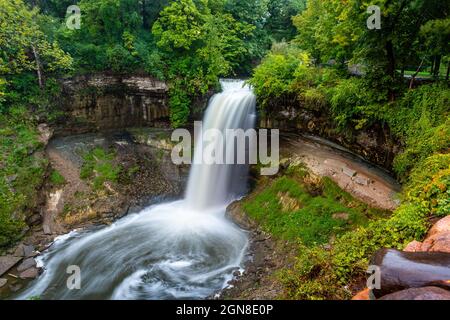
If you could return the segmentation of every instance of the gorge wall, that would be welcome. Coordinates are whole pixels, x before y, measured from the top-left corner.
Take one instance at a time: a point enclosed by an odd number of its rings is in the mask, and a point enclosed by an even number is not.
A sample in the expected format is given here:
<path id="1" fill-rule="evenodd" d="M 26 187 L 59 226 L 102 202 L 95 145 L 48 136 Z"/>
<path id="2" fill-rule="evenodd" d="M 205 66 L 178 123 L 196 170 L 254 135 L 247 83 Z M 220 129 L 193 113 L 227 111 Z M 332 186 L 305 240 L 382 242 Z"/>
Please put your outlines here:
<path id="1" fill-rule="evenodd" d="M 391 171 L 395 156 L 401 151 L 402 146 L 401 142 L 392 135 L 388 126 L 377 123 L 360 130 L 350 128 L 345 132 L 339 131 L 331 115 L 323 108 L 313 110 L 299 106 L 281 105 L 274 109 L 261 112 L 259 124 L 261 128 L 269 128 L 280 129 L 280 131 L 315 135 L 327 139 L 340 145 L 363 157 L 367 160 Z"/>
<path id="2" fill-rule="evenodd" d="M 63 95 L 59 103 L 66 116 L 56 131 L 57 135 L 64 135 L 130 127 L 170 127 L 168 99 L 168 87 L 165 82 L 157 80 L 150 76 L 138 75 L 123 75 L 98 73 L 96 74 L 84 75 L 62 80 Z M 345 132 L 339 131 L 326 108 L 309 108 L 296 104 L 283 103 L 273 108 L 260 113 L 259 128 L 275 128 L 285 132 L 305 133 L 322 137 L 341 145 L 370 161 L 391 171 L 394 157 L 401 151 L 401 142 L 391 135 L 389 128 L 379 123 L 361 130 L 349 129 Z M 214 92 L 211 92 L 193 102 L 191 110 L 191 121 L 200 120 L 208 100 Z"/>
<path id="3" fill-rule="evenodd" d="M 166 127 L 169 123 L 168 90 L 166 83 L 155 79 L 149 76 L 126 75 L 112 75 L 100 73 L 80 76 L 72 78 L 61 80 L 62 88 L 62 98 L 59 102 L 61 108 L 67 116 L 61 123 L 60 134 L 70 134 L 101 130 L 113 129 L 138 126 Z"/>

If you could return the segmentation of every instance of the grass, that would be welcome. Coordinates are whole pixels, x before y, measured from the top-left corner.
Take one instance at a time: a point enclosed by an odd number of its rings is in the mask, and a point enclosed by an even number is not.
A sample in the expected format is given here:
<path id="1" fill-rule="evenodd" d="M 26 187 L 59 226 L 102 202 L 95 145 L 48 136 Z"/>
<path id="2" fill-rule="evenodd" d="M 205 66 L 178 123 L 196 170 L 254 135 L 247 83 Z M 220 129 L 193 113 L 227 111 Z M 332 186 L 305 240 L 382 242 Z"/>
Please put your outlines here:
<path id="1" fill-rule="evenodd" d="M 276 277 L 284 285 L 284 294 L 279 298 L 290 299 L 349 299 L 352 295 L 352 288 L 358 287 L 365 274 L 370 256 L 378 249 L 384 247 L 402 249 L 406 243 L 414 239 L 418 239 L 424 235 L 428 227 L 427 210 L 414 203 L 406 202 L 393 213 L 383 210 L 372 208 L 341 189 L 329 178 L 321 178 L 311 175 L 302 166 L 291 166 L 275 179 L 262 178 L 254 191 L 243 201 L 242 207 L 249 216 L 258 222 L 262 229 L 271 234 L 280 241 L 288 241 L 297 247 L 297 254 L 294 265 L 285 267 L 277 272 Z M 433 174 L 441 168 L 442 164 L 428 173 L 421 173 L 419 178 L 424 180 L 425 189 L 433 190 L 433 180 L 443 187 Z M 448 203 L 443 198 L 439 198 L 443 208 L 448 208 Z"/>
<path id="2" fill-rule="evenodd" d="M 61 186 L 65 184 L 66 182 L 64 178 L 57 170 L 53 170 L 50 175 L 50 179 L 51 183 L 55 186 Z"/>
<path id="3" fill-rule="evenodd" d="M 261 224 L 266 231 L 282 239 L 298 241 L 309 246 L 327 243 L 333 237 L 361 225 L 366 225 L 369 220 L 377 217 L 385 216 L 386 211 L 371 208 L 365 204 L 355 199 L 349 194 L 341 189 L 330 179 L 325 177 L 321 179 L 304 173 L 296 174 L 291 170 L 288 175 L 281 176 L 272 181 L 262 190 L 244 201 L 243 206 L 246 213 Z"/>
<path id="4" fill-rule="evenodd" d="M 115 163 L 115 153 L 112 151 L 105 150 L 101 148 L 97 147 L 86 153 L 83 156 L 84 163 L 83 164 L 80 173 L 80 178 L 90 181 L 92 185 L 94 190 L 100 190 L 104 188 L 106 182 L 117 183 L 122 170 L 121 166 Z"/>

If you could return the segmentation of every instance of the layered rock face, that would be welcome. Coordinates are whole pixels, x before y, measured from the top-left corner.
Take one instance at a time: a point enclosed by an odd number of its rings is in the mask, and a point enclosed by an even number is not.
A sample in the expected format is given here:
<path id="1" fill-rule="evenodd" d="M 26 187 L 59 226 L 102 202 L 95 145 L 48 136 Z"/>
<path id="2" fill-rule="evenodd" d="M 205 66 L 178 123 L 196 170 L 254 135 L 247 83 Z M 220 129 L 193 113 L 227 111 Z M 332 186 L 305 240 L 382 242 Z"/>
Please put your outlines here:
<path id="1" fill-rule="evenodd" d="M 314 110 L 303 108 L 300 106 L 295 107 L 287 105 L 280 105 L 266 112 L 260 118 L 259 124 L 261 128 L 270 128 L 299 133 L 315 135 L 327 139 L 345 147 L 353 152 L 378 165 L 390 170 L 392 169 L 392 164 L 395 157 L 401 150 L 400 142 L 391 135 L 388 127 L 376 124 L 363 130 L 356 130 L 349 128 L 347 133 L 342 133 L 338 131 L 331 115 L 327 114 L 325 110 L 318 108 Z"/>
<path id="2" fill-rule="evenodd" d="M 133 76 L 98 74 L 92 74 L 62 80 L 63 92 L 61 103 L 62 109 L 69 115 L 70 119 L 66 119 L 65 129 L 71 131 L 68 133 L 77 133 L 96 130 L 114 129 L 135 126 L 165 126 L 168 122 L 169 117 L 168 98 L 168 88 L 165 82 L 160 81 L 148 76 Z"/>

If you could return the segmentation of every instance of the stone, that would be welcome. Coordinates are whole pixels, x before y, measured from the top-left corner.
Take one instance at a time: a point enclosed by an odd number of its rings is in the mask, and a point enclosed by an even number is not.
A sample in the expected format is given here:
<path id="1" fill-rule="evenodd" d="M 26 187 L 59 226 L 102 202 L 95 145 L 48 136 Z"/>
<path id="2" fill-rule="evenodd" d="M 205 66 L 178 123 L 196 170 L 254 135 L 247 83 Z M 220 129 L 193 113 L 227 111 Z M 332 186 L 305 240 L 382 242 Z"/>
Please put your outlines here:
<path id="1" fill-rule="evenodd" d="M 370 184 L 370 179 L 363 177 L 359 176 L 355 176 L 354 178 L 353 176 L 353 181 L 358 184 L 360 185 L 367 186 Z"/>
<path id="2" fill-rule="evenodd" d="M 28 258 L 29 257 L 35 256 L 35 249 L 33 245 L 23 245 L 24 257 Z"/>
<path id="3" fill-rule="evenodd" d="M 13 254 L 13 256 L 18 257 L 23 257 L 24 255 L 24 251 L 23 246 L 21 243 L 15 250 Z"/>
<path id="4" fill-rule="evenodd" d="M 23 259 L 20 257 L 16 257 L 9 255 L 7 256 L 1 256 L 0 259 L 0 276 L 1 276 L 7 272 L 7 271 L 13 267 L 19 262 Z"/>
<path id="5" fill-rule="evenodd" d="M 340 213 L 334 213 L 332 216 L 333 219 L 342 220 L 348 220 L 349 218 L 349 214 L 344 212 Z"/>
<path id="6" fill-rule="evenodd" d="M 346 166 L 342 168 L 342 172 L 346 175 L 350 177 L 353 177 L 358 173 L 354 170 L 349 168 L 349 167 Z"/>
<path id="7" fill-rule="evenodd" d="M 448 232 L 443 232 L 435 234 L 430 237 L 426 238 L 422 245 L 422 251 L 437 252 L 441 252 L 450 253 L 450 231 L 446 231 Z"/>
<path id="8" fill-rule="evenodd" d="M 226 217 L 231 220 L 236 224 L 243 229 L 247 230 L 251 230 L 255 227 L 255 223 L 251 220 L 240 206 L 240 202 L 237 201 L 232 203 L 227 207 L 226 212 Z"/>
<path id="9" fill-rule="evenodd" d="M 45 235 L 51 235 L 52 233 L 52 232 L 49 225 L 48 224 L 44 224 L 43 227 L 43 231 Z"/>
<path id="10" fill-rule="evenodd" d="M 21 273 L 20 273 L 19 277 L 22 279 L 32 279 L 36 278 L 39 274 L 39 269 L 33 267 L 26 270 Z"/>
<path id="11" fill-rule="evenodd" d="M 40 224 L 42 220 L 42 218 L 40 214 L 33 214 L 26 220 L 28 225 L 32 226 Z"/>
<path id="12" fill-rule="evenodd" d="M 418 241 L 414 240 L 415 241 L 410 242 L 404 249 L 403 251 L 408 252 L 418 252 L 423 251 L 422 248 L 422 243 Z"/>
<path id="13" fill-rule="evenodd" d="M 0 288 L 1 288 L 7 284 L 8 280 L 4 278 L 0 278 Z"/>
<path id="14" fill-rule="evenodd" d="M 370 300 L 370 289 L 368 288 L 365 289 L 357 293 L 352 299 L 353 300 Z"/>
<path id="15" fill-rule="evenodd" d="M 450 282 L 447 281 L 450 279 L 450 253 L 438 252 L 407 252 L 390 249 L 380 249 L 373 255 L 369 264 L 374 265 L 379 267 L 380 277 L 380 287 L 371 290 L 375 297 L 379 298 L 388 294 L 407 289 L 430 286 L 436 286 L 450 289 Z"/>
<path id="16" fill-rule="evenodd" d="M 24 271 L 28 269 L 36 266 L 36 262 L 34 258 L 27 258 L 17 267 L 17 271 L 20 272 Z"/>
<path id="17" fill-rule="evenodd" d="M 450 215 L 447 216 L 441 219 L 433 225 L 433 226 L 428 233 L 427 237 L 430 237 L 438 233 L 446 232 L 450 232 Z"/>
<path id="18" fill-rule="evenodd" d="M 32 245 L 20 244 L 16 249 L 13 254 L 13 256 L 18 257 L 23 257 L 27 258 L 33 256 L 34 254 L 34 246 Z"/>
<path id="19" fill-rule="evenodd" d="M 37 128 L 39 133 L 39 141 L 45 145 L 47 145 L 48 142 L 53 135 L 53 131 L 49 126 L 49 125 L 45 123 L 40 123 Z"/>
<path id="20" fill-rule="evenodd" d="M 380 298 L 380 300 L 450 300 L 450 291 L 440 288 L 431 286 L 427 286 L 429 287 L 412 288 L 400 291 L 386 295 Z"/>

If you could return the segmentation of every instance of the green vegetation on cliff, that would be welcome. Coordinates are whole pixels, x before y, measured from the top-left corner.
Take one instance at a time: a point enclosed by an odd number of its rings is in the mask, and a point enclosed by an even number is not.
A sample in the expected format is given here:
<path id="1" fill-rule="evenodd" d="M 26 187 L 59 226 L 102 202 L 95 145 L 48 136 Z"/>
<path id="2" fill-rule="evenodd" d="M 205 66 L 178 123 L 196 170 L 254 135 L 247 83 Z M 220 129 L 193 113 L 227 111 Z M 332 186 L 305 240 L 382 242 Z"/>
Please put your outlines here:
<path id="1" fill-rule="evenodd" d="M 359 1 L 324 1 L 309 0 L 307 4 L 307 9 L 292 19 L 299 32 L 293 41 L 274 44 L 271 51 L 255 70 L 250 82 L 253 86 L 260 102 L 261 112 L 276 113 L 278 107 L 288 106 L 296 108 L 317 111 L 330 116 L 338 132 L 353 135 L 378 123 L 382 127 L 388 127 L 393 137 L 403 145 L 401 152 L 394 158 L 393 168 L 398 177 L 405 185 L 401 195 L 402 204 L 390 217 L 374 220 L 353 230 L 338 235 L 331 250 L 308 246 L 303 240 L 297 265 L 283 274 L 288 297 L 309 299 L 348 297 L 348 291 L 341 288 L 364 275 L 370 255 L 380 248 L 385 247 L 402 249 L 410 240 L 422 238 L 428 229 L 430 217 L 450 215 L 449 197 L 450 193 L 450 90 L 448 82 L 448 70 L 441 66 L 450 59 L 448 43 L 449 28 L 441 27 L 449 25 L 449 5 L 439 1 L 378 1 L 382 15 L 382 29 L 370 31 L 366 26 L 367 14 Z M 414 78 L 430 64 L 428 83 L 424 84 Z M 264 226 L 269 222 L 273 217 L 262 221 Z M 413 77 L 404 78 L 407 70 Z M 297 231 L 302 233 L 302 228 L 298 226 Z M 246 208 L 255 211 L 251 205 Z"/>
<path id="2" fill-rule="evenodd" d="M 39 200 L 38 195 L 39 190 L 44 180 L 47 162 L 43 155 L 38 152 L 42 148 L 42 144 L 38 141 L 38 134 L 32 123 L 28 120 L 29 114 L 23 109 L 17 110 L 9 117 L 0 114 L 0 249 L 12 244 L 19 239 L 20 235 L 25 227 L 25 219 L 29 217 L 33 212 Z"/>

